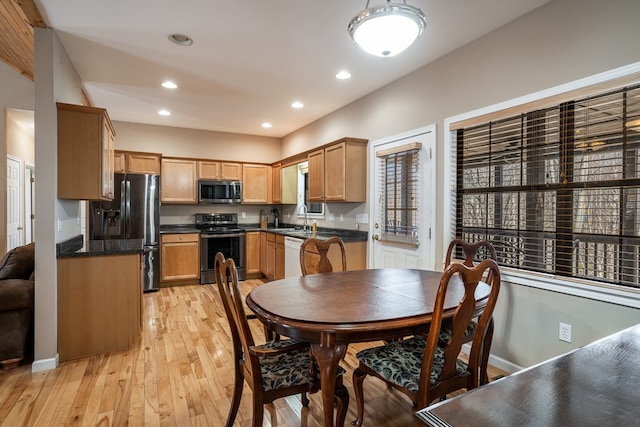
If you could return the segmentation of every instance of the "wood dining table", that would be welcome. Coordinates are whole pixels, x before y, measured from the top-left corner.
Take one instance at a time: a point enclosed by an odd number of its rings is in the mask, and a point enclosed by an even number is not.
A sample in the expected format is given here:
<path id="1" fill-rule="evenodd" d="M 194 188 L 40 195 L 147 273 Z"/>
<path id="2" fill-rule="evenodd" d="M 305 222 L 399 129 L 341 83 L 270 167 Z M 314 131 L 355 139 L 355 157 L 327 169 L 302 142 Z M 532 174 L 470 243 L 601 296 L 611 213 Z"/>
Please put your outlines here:
<path id="1" fill-rule="evenodd" d="M 334 426 L 333 399 L 338 364 L 345 354 L 349 343 L 388 340 L 416 334 L 427 333 L 430 323 L 441 276 L 440 272 L 411 269 L 384 268 L 377 269 L 327 273 L 291 278 L 270 282 L 253 289 L 246 298 L 247 305 L 264 324 L 275 333 L 311 343 L 311 350 L 318 363 L 323 405 L 324 426 Z M 445 300 L 445 317 L 451 317 L 464 293 L 464 285 L 458 277 L 454 277 Z M 480 308 L 488 296 L 491 287 L 481 282 L 476 291 L 475 297 Z"/>

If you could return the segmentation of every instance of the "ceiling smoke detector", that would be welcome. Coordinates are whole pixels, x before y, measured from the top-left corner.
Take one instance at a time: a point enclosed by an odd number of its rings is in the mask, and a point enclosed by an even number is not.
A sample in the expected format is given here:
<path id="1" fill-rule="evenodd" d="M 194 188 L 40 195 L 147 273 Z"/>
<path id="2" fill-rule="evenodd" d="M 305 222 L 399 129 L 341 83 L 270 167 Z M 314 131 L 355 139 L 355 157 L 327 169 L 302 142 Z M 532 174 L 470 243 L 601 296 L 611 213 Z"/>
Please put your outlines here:
<path id="1" fill-rule="evenodd" d="M 173 43 L 182 46 L 189 46 L 193 44 L 193 39 L 186 35 L 178 33 L 176 33 L 168 35 L 168 39 Z"/>

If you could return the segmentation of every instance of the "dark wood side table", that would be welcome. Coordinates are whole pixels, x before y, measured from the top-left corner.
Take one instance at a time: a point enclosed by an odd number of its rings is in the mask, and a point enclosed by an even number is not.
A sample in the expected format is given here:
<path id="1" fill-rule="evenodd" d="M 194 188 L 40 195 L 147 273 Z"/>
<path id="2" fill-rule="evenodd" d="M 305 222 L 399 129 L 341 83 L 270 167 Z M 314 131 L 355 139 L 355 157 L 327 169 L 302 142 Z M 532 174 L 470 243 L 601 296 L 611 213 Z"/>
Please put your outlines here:
<path id="1" fill-rule="evenodd" d="M 640 324 L 607 337 L 565 355 L 557 357 L 446 401 L 438 403 L 418 412 L 417 416 L 427 425 L 440 427 L 453 426 L 495 427 L 504 426 L 561 426 L 565 427 L 580 426 L 640 426 Z"/>

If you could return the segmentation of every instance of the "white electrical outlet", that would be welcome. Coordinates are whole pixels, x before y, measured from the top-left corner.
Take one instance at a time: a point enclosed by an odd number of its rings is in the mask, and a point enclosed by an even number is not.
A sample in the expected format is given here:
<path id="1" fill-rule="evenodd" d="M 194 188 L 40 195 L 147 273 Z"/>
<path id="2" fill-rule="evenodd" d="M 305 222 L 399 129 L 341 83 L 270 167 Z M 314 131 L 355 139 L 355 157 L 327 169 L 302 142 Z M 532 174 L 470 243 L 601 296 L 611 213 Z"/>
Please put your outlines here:
<path id="1" fill-rule="evenodd" d="M 246 212 L 244 211 L 241 212 L 241 217 L 244 218 L 246 218 Z"/>
<path id="2" fill-rule="evenodd" d="M 334 221 L 335 219 L 335 217 L 333 213 L 329 213 L 328 218 L 329 221 Z"/>
<path id="3" fill-rule="evenodd" d="M 339 219 L 342 223 L 344 220 L 344 216 L 342 212 L 339 217 Z"/>
<path id="4" fill-rule="evenodd" d="M 568 324 L 563 323 L 559 323 L 559 340 L 566 342 L 571 343 L 572 337 L 572 326 Z"/>

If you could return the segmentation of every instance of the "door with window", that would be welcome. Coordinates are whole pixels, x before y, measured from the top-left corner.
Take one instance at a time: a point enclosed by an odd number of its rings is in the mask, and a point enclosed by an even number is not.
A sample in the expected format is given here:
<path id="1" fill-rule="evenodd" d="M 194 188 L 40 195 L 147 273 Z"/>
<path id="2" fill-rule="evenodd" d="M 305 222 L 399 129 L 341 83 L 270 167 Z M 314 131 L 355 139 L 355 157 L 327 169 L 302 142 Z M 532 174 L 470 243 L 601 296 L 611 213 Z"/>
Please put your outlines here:
<path id="1" fill-rule="evenodd" d="M 432 159 L 435 146 L 435 126 L 431 126 L 374 142 L 369 148 L 370 179 L 370 227 L 369 268 L 410 268 L 435 269 L 433 242 L 431 238 L 435 203 L 435 172 Z"/>

